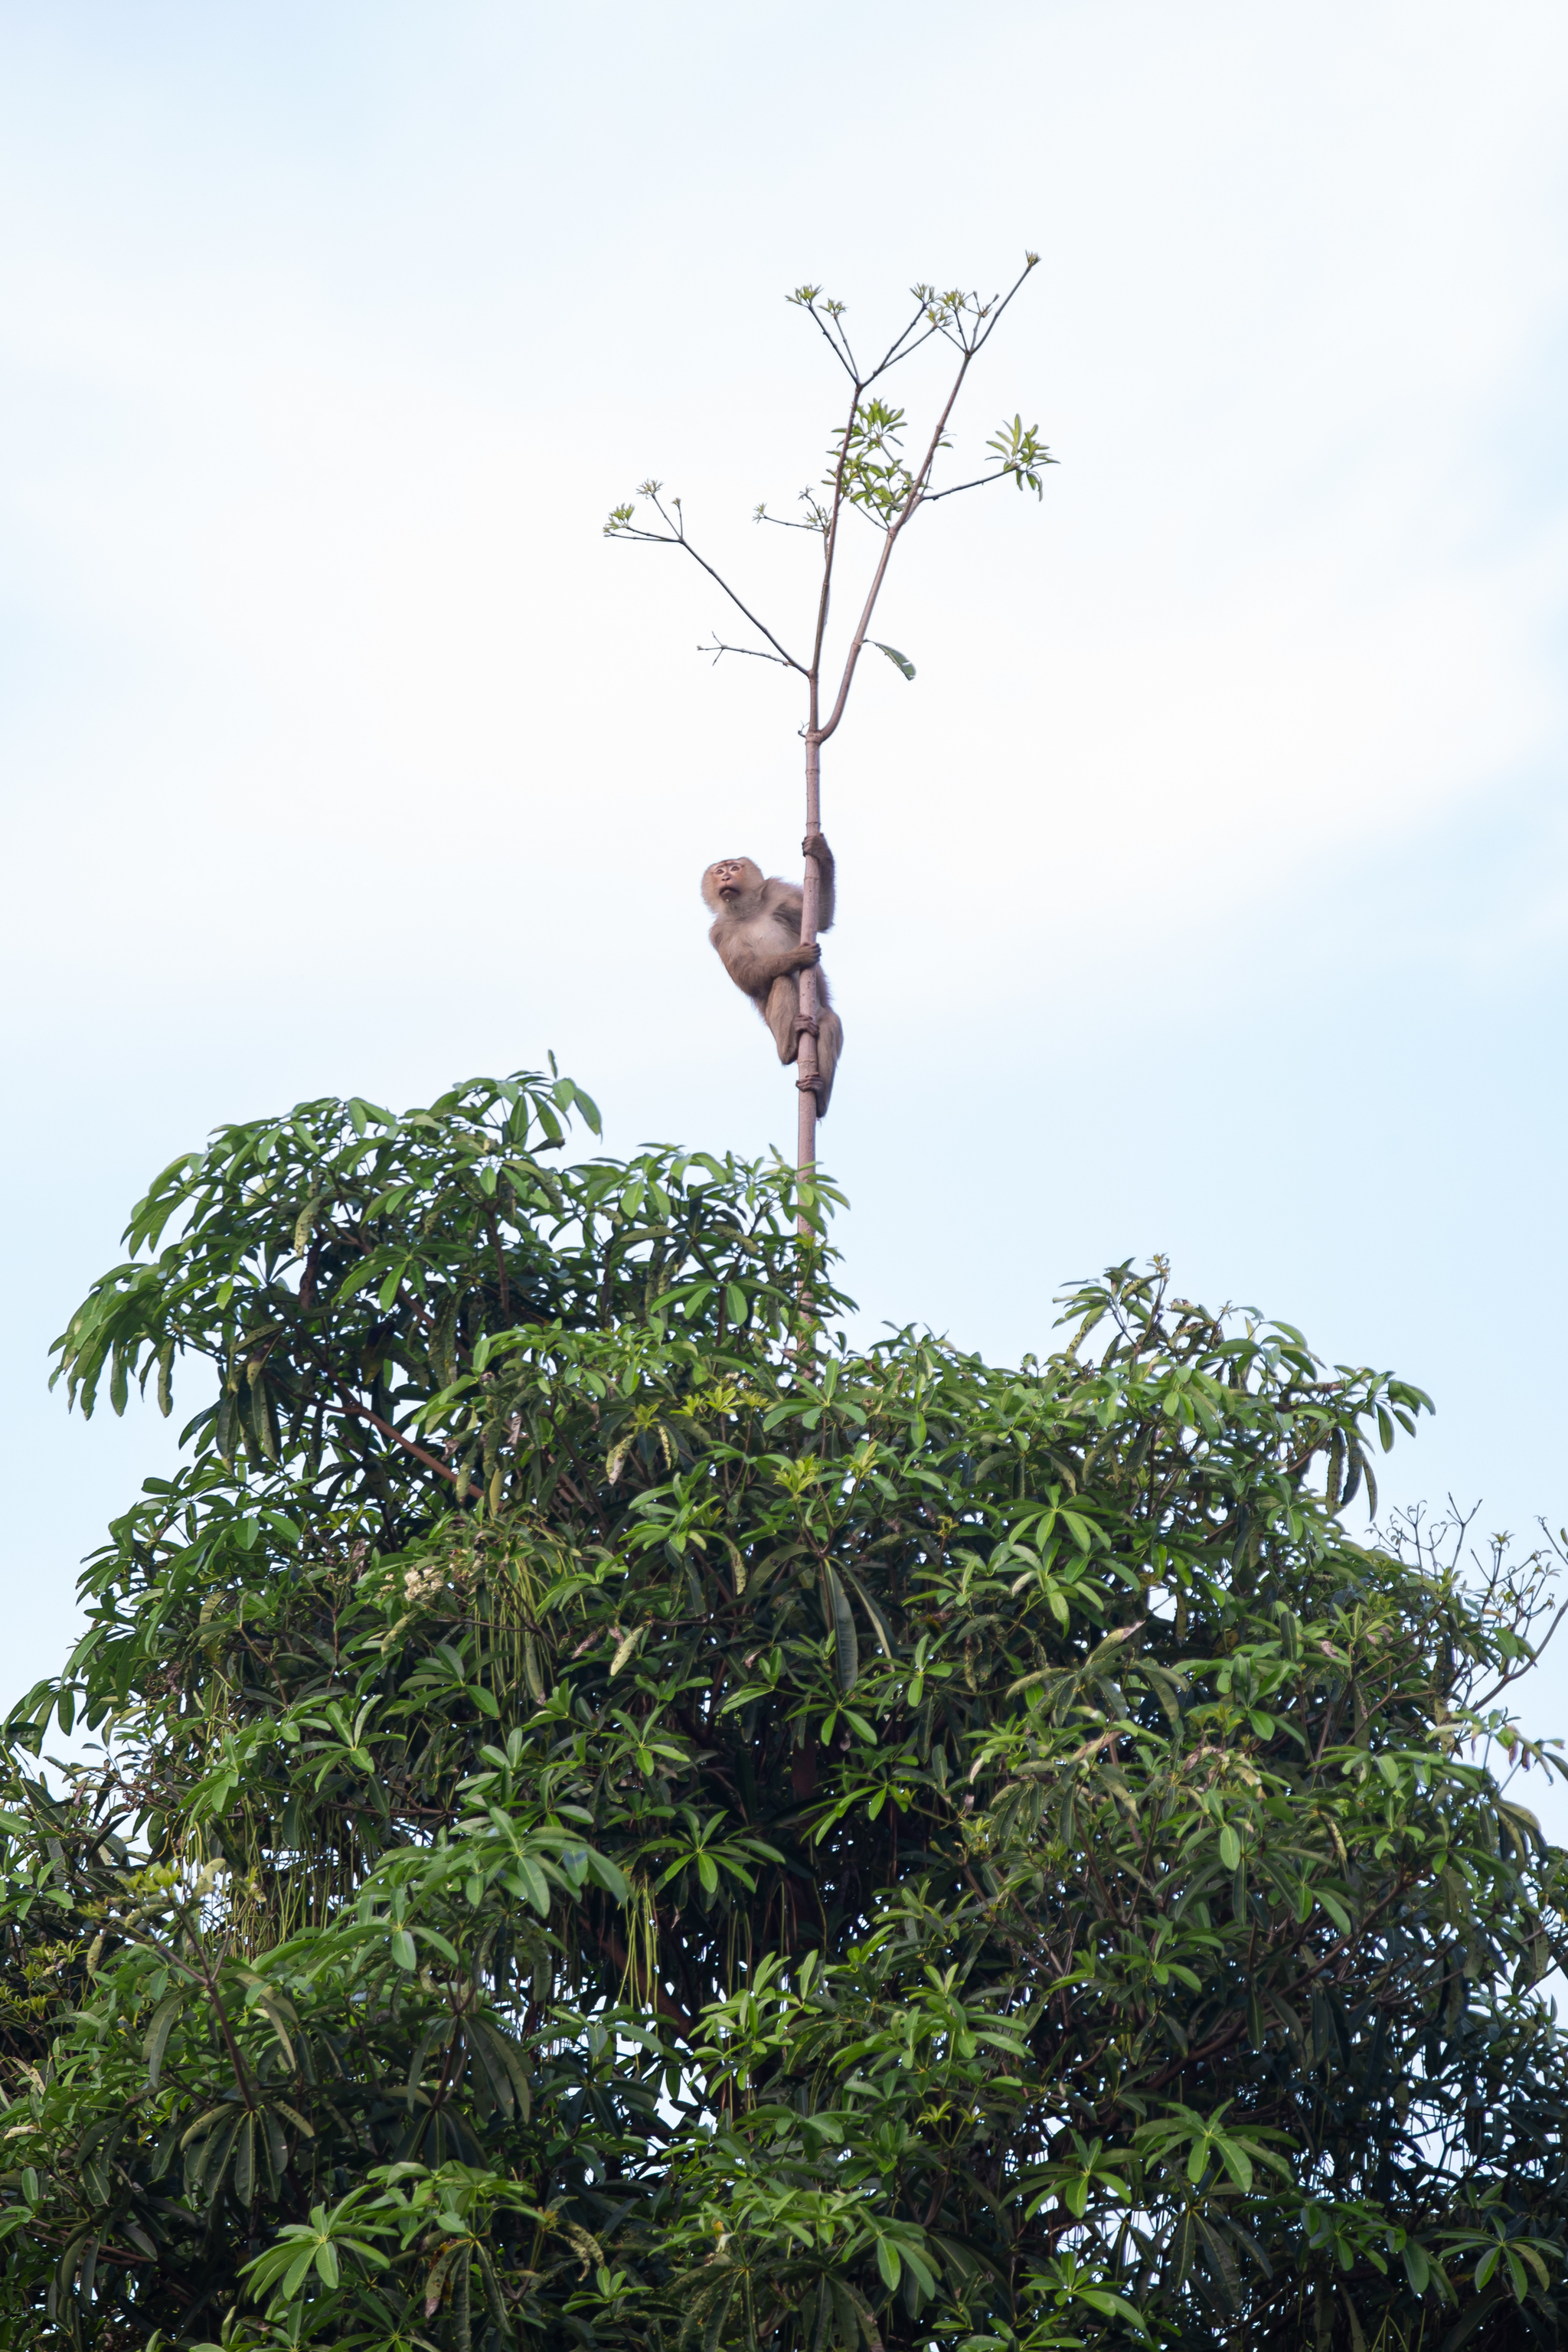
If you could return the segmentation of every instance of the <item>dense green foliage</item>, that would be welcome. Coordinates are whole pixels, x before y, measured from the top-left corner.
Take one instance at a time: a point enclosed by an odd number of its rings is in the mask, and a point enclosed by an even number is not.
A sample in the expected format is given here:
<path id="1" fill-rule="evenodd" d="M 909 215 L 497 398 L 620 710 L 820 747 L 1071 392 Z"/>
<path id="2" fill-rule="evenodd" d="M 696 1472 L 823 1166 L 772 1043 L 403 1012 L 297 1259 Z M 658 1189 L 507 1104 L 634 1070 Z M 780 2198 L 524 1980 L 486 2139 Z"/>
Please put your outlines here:
<path id="1" fill-rule="evenodd" d="M 1072 1297 L 1063 1351 L 1000 1370 L 910 1330 L 859 1353 L 824 1328 L 800 1344 L 793 1174 L 671 1151 L 556 1167 L 568 1082 L 475 1083 L 401 1120 L 356 1101 L 233 1129 L 160 1178 L 61 1345 L 78 1401 L 212 1370 L 178 1477 L 149 1484 L 85 1573 L 89 1628 L 67 1670 L 11 1719 L 1 1909 L 0 2343 L 115 2347 L 1334 2347 L 1554 2344 L 1563 2336 L 1564 2045 L 1534 1985 L 1564 1948 L 1563 1860 L 1487 1769 L 1497 1742 L 1530 1760 L 1493 1700 L 1528 1653 L 1540 1571 L 1466 1583 L 1426 1548 L 1356 1541 L 1342 1516 L 1423 1396 L 1391 1378 L 1320 1365 L 1290 1328 L 1207 1315 L 1124 1267 Z M 67 1769 L 37 1761 L 54 1724 L 101 1742 Z M 834 1323 L 826 1244 L 816 1246 L 815 1313 Z"/>

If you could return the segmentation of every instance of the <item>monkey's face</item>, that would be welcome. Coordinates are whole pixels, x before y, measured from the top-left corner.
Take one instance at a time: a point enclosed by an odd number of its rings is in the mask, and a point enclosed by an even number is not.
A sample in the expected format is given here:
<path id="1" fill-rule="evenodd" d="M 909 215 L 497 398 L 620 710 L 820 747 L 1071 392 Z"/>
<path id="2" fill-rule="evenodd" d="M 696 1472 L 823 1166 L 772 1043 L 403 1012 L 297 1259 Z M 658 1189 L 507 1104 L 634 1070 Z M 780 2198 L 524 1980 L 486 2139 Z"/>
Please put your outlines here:
<path id="1" fill-rule="evenodd" d="M 714 909 L 735 910 L 761 887 L 763 878 L 760 868 L 748 857 L 722 859 L 715 862 L 705 871 L 702 883 L 702 895 L 706 903 Z"/>

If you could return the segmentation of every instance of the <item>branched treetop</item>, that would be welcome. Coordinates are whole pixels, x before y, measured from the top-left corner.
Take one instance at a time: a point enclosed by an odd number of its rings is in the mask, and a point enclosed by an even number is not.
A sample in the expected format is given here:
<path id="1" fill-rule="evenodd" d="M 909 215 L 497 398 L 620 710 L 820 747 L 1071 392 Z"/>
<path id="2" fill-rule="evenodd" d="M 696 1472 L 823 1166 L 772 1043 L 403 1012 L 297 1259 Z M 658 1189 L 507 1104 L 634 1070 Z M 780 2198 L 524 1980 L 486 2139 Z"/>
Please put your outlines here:
<path id="1" fill-rule="evenodd" d="M 874 643 L 909 681 L 915 677 L 915 664 L 897 648 L 868 635 L 896 544 L 922 505 L 1007 478 L 1042 495 L 1044 468 L 1053 461 L 1034 426 L 1024 428 L 1020 411 L 986 445 L 994 462 L 981 475 L 938 489 L 932 474 L 967 374 L 1039 256 L 1029 252 L 1021 275 L 1005 294 L 983 302 L 976 295 L 915 286 L 915 312 L 878 360 L 865 363 L 856 355 L 845 326 L 846 307 L 812 284 L 796 289 L 789 299 L 813 320 L 851 383 L 847 415 L 827 455 L 828 473 L 819 490 L 805 490 L 805 520 L 773 517 L 759 504 L 754 519 L 816 531 L 822 541 L 822 562 L 809 653 L 795 653 L 688 537 L 681 501 L 651 478 L 637 492 L 655 520 L 640 519 L 635 500 L 614 508 L 604 529 L 611 539 L 680 547 L 712 579 L 762 642 L 736 644 L 716 633 L 707 651 L 741 653 L 783 666 L 805 680 L 805 842 L 822 833 L 820 751 L 841 724 L 863 647 Z M 831 699 L 823 701 L 824 660 L 843 517 L 847 510 L 867 517 L 880 534 L 880 543 Z M 902 451 L 906 413 L 871 390 L 881 379 L 935 339 L 957 354 L 957 363 L 920 456 L 911 462 Z M 798 975 L 797 1165 L 806 1187 L 816 1159 L 817 996 L 815 971 L 809 964 Z M 816 943 L 819 880 L 816 857 L 807 850 L 801 901 L 800 940 L 807 949 Z"/>
<path id="2" fill-rule="evenodd" d="M 823 484 L 799 493 L 805 519 L 773 516 L 759 503 L 754 520 L 816 532 L 824 542 L 824 569 L 809 655 L 794 654 L 694 545 L 687 532 L 681 500 L 651 478 L 636 494 L 657 520 L 639 520 L 637 500 L 615 507 L 604 527 L 606 537 L 683 548 L 709 574 L 764 643 L 738 646 L 717 636 L 705 650 L 745 654 L 792 668 L 807 680 L 811 697 L 807 732 L 822 742 L 837 730 L 893 544 L 921 506 L 1008 478 L 1043 496 L 1043 468 L 1056 461 L 1020 414 L 1003 423 L 986 445 L 993 462 L 970 480 L 933 488 L 933 469 L 939 454 L 950 446 L 947 426 L 968 371 L 1039 257 L 1029 252 L 1019 278 L 1005 294 L 983 300 L 973 293 L 914 287 L 915 313 L 878 359 L 864 363 L 856 354 L 844 322 L 847 306 L 806 284 L 787 299 L 813 319 L 852 385 L 847 415 L 829 448 Z M 847 509 L 865 516 L 882 532 L 884 544 L 857 632 L 848 648 L 838 691 L 825 720 L 817 701 L 841 516 Z M 957 352 L 960 361 L 921 456 L 912 466 L 900 447 L 908 425 L 904 409 L 871 394 L 871 387 L 935 338 Z M 884 647 L 910 678 L 913 666 Z"/>

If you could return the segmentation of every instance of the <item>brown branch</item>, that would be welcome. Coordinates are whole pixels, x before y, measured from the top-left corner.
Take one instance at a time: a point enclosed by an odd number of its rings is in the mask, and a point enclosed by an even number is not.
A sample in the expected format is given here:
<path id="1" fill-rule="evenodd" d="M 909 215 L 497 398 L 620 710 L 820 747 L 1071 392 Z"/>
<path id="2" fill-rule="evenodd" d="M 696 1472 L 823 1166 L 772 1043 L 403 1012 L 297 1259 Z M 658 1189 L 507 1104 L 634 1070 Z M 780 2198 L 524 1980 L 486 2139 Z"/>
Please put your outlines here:
<path id="1" fill-rule="evenodd" d="M 778 656 L 789 667 L 805 674 L 805 667 L 793 657 L 773 634 L 755 615 L 712 565 L 700 556 L 685 536 L 683 521 L 672 521 L 656 497 L 650 497 L 650 501 L 670 528 L 671 537 L 667 540 L 658 534 L 637 531 L 616 535 L 632 537 L 660 543 L 673 543 L 684 549 L 714 581 L 748 620 L 773 646 Z"/>
<path id="2" fill-rule="evenodd" d="M 777 666 L 788 666 L 784 656 L 756 648 L 741 647 L 720 640 L 715 631 L 712 644 L 700 645 L 697 649 L 703 652 L 713 652 L 715 663 L 726 653 L 761 659 Z"/>
<path id="3" fill-rule="evenodd" d="M 254 2083 L 238 2048 L 205 1946 L 191 1926 L 187 1910 L 179 1905 L 174 1907 L 197 1958 L 195 1961 L 183 1959 L 173 1944 L 166 1944 L 144 1927 L 129 1921 L 116 1922 L 116 1931 L 129 1941 L 135 1941 L 151 1949 L 203 1992 L 216 2016 L 247 2110 L 253 2114 L 258 2105 Z"/>
<path id="4" fill-rule="evenodd" d="M 142 2267 L 161 2262 L 161 2257 L 134 2253 L 100 2240 L 97 2246 L 100 2255 L 118 2265 Z M 73 2221 L 65 2228 L 52 2228 L 35 2220 L 31 2224 L 30 2234 L 46 2242 L 63 2245 L 75 2235 L 76 2226 Z M 190 2302 L 189 2294 L 170 2278 L 164 2282 L 174 2293 L 178 2300 L 188 2305 Z"/>
<path id="5" fill-rule="evenodd" d="M 923 501 L 926 486 L 948 422 L 963 384 L 973 353 L 967 350 L 932 434 L 924 460 L 912 481 L 900 513 L 888 529 L 885 542 L 862 612 L 861 618 L 847 656 L 837 699 L 826 724 L 814 730 L 819 742 L 828 740 L 840 722 L 859 656 L 897 539 Z"/>
<path id="6" fill-rule="evenodd" d="M 352 1399 L 345 1399 L 336 1409 L 340 1413 L 355 1415 L 368 1422 L 429 1468 L 455 1485 L 457 1481 L 457 1474 L 429 1453 L 408 1439 L 394 1426 L 367 1407 Z"/>
<path id="7" fill-rule="evenodd" d="M 1005 467 L 992 475 L 977 478 L 968 482 L 949 486 L 940 491 L 928 490 L 922 495 L 921 504 L 939 502 L 942 499 L 1005 479 L 1018 471 L 1015 467 Z"/>
<path id="8" fill-rule="evenodd" d="M 818 716 L 818 698 L 822 653 L 829 607 L 832 573 L 836 556 L 837 530 L 842 513 L 844 480 L 850 441 L 864 384 L 857 379 L 854 383 L 849 415 L 840 438 L 824 553 L 824 570 L 809 677 L 808 737 L 816 731 Z"/>
<path id="9" fill-rule="evenodd" d="M 958 343 L 963 354 L 951 391 L 935 426 L 923 462 L 914 477 L 900 514 L 888 529 L 887 540 L 862 614 L 859 626 L 850 647 L 836 703 L 826 727 L 818 727 L 814 689 L 811 732 L 821 742 L 832 735 L 840 720 L 896 538 L 928 497 L 931 473 L 947 425 L 972 362 L 991 334 L 1003 313 L 1036 264 L 1032 257 L 984 327 L 971 342 Z M 857 384 L 857 404 L 863 385 Z"/>

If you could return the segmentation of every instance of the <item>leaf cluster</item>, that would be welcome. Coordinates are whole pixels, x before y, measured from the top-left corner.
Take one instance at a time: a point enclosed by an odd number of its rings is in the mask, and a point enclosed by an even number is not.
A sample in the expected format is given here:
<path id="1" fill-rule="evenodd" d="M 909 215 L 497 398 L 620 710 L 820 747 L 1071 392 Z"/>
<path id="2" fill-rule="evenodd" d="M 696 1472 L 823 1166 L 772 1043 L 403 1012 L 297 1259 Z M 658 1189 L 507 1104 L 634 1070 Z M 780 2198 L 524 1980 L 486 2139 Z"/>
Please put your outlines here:
<path id="1" fill-rule="evenodd" d="M 1535 1648 L 1544 1563 L 1473 1574 L 1424 1536 L 1358 1539 L 1344 1515 L 1428 1400 L 1390 1374 L 1321 1364 L 1292 1327 L 1200 1309 L 1127 1265 L 1070 1294 L 1061 1349 L 1003 1370 L 909 1329 L 863 1350 L 834 1339 L 826 1185 L 803 1202 L 792 1171 L 671 1150 L 558 1164 L 565 1116 L 597 1114 L 565 1079 L 479 1081 L 406 1116 L 330 1101 L 228 1130 L 161 1177 L 60 1345 L 74 1395 L 206 1379 L 178 1476 L 149 1484 L 85 1572 L 88 1628 L 70 1662 L 11 1718 L 0 1874 L 0 2343 L 110 2347 L 677 2347 L 1040 2352 L 1056 2346 L 1552 2344 L 1562 2334 L 1565 2051 L 1540 1981 L 1568 1948 L 1563 1862 L 1489 1760 L 1546 1767 L 1494 1702 Z M 85 1761 L 41 1760 L 53 1726 L 97 1737 Z"/>

